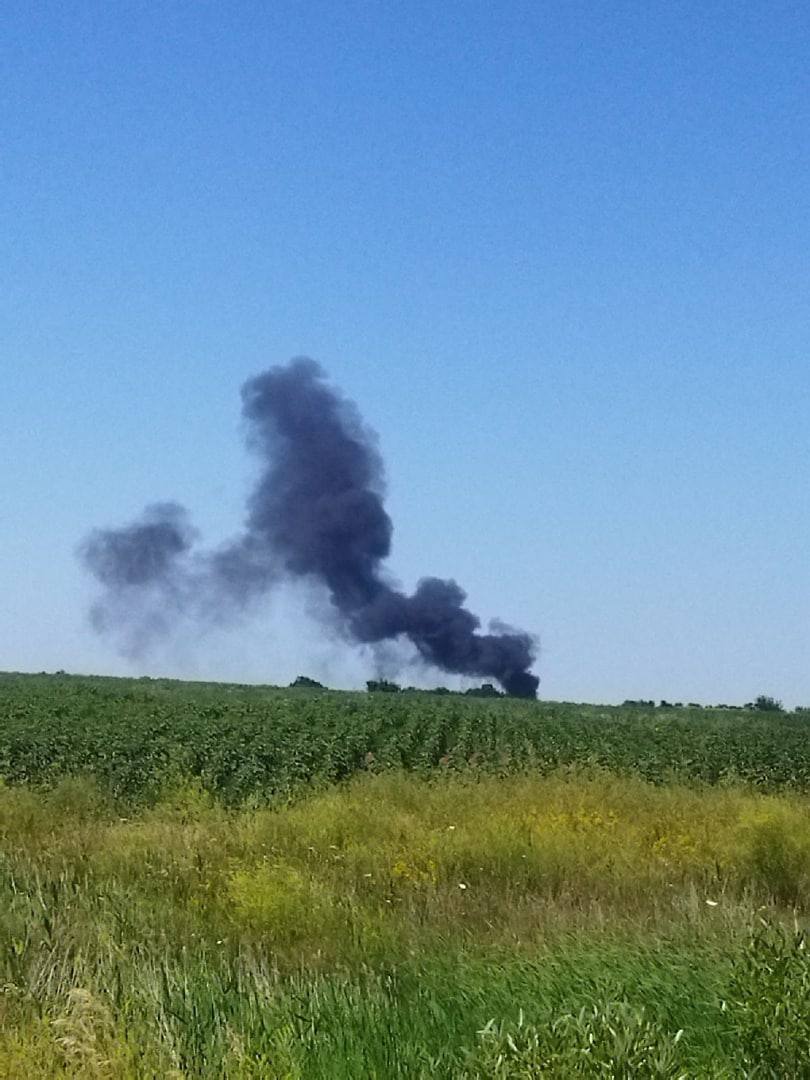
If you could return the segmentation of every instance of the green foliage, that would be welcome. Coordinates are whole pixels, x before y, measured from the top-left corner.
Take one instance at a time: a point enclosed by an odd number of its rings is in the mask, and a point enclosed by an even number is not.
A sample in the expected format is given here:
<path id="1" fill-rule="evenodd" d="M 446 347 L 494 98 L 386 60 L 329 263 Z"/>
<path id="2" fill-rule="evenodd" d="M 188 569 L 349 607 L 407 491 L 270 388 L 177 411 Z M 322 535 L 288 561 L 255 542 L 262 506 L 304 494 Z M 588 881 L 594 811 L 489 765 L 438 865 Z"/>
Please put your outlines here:
<path id="1" fill-rule="evenodd" d="M 302 675 L 298 675 L 289 686 L 292 688 L 322 690 L 326 689 L 323 684 L 309 677 Z"/>
<path id="2" fill-rule="evenodd" d="M 760 695 L 755 700 L 753 704 L 754 709 L 761 712 L 783 712 L 783 706 L 781 702 L 770 696 L 764 695 Z"/>
<path id="3" fill-rule="evenodd" d="M 504 696 L 502 692 L 498 690 L 492 683 L 485 683 L 478 687 L 471 688 L 466 691 L 464 696 L 484 698 L 499 698 Z"/>
<path id="4" fill-rule="evenodd" d="M 730 1025 L 730 1033 L 738 1047 L 745 1077 L 757 1078 L 806 1080 L 810 1075 L 810 965 L 804 933 L 763 921 L 756 929 L 735 968 L 725 1009 Z"/>
<path id="5" fill-rule="evenodd" d="M 48 790 L 0 784 L 0 1080 L 34 1077 L 215 1080 L 349 1080 L 357 1077 L 444 1080 L 533 1077 L 807 1077 L 810 981 L 802 936 L 769 925 L 747 940 L 752 910 L 770 902 L 780 873 L 803 904 L 810 858 L 810 799 L 800 794 L 765 795 L 738 785 L 650 784 L 597 769 L 506 775 L 477 769 L 420 775 L 367 769 L 361 777 L 268 807 L 227 809 L 194 778 L 167 783 L 154 806 L 121 808 L 93 783 L 67 777 Z"/>
<path id="6" fill-rule="evenodd" d="M 785 807 L 761 807 L 744 822 L 742 831 L 743 841 L 742 863 L 746 877 L 756 886 L 767 891 L 776 902 L 787 907 L 801 903 L 810 885 L 810 834 L 805 816 Z"/>
<path id="7" fill-rule="evenodd" d="M 643 1008 L 635 1009 L 622 1002 L 581 1008 L 577 1014 L 566 1014 L 544 1025 L 526 1024 L 522 1012 L 515 1024 L 490 1022 L 480 1033 L 481 1045 L 477 1052 L 470 1055 L 470 1074 L 478 1080 L 518 1080 L 541 1076 L 554 1080 L 565 1080 L 569 1077 L 608 1077 L 612 1080 L 634 1080 L 639 1077 L 673 1080 L 686 1076 L 677 1050 L 683 1031 L 670 1035 L 645 1016 Z"/>
<path id="8" fill-rule="evenodd" d="M 399 684 L 385 680 L 368 680 L 366 684 L 368 693 L 400 693 L 402 688 Z"/>
<path id="9" fill-rule="evenodd" d="M 798 714 L 656 708 L 642 704 L 608 707 L 430 693 L 348 693 L 215 684 L 49 676 L 0 676 L 0 776 L 10 783 L 54 784 L 63 777 L 92 777 L 100 789 L 117 799 L 151 802 L 180 777 L 191 777 L 218 799 L 232 806 L 250 800 L 259 803 L 286 796 L 308 785 L 338 781 L 368 769 L 453 770 L 548 773 L 562 767 L 596 767 L 658 783 L 671 779 L 712 784 L 740 780 L 765 791 L 810 790 L 810 728 Z"/>

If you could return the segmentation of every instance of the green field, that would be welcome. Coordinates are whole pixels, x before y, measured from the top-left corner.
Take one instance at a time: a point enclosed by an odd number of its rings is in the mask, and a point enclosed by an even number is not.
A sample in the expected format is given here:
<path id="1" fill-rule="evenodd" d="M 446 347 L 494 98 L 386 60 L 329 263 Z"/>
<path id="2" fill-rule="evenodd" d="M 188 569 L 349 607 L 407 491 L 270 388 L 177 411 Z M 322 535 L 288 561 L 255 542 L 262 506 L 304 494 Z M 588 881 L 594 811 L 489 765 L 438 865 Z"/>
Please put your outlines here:
<path id="1" fill-rule="evenodd" d="M 810 893 L 810 726 L 800 715 L 600 707 L 414 694 L 355 694 L 60 676 L 3 676 L 0 687 L 0 1077 L 245 1077 L 292 1078 L 745 1077 L 810 1077 L 810 969 L 802 934 Z"/>
<path id="2" fill-rule="evenodd" d="M 328 692 L 154 680 L 0 675 L 0 775 L 15 783 L 51 784 L 63 776 L 93 776 L 103 789 L 120 798 L 149 801 L 179 778 L 197 778 L 204 789 L 228 805 L 267 801 L 311 785 L 341 781 L 358 772 L 394 768 L 422 772 L 434 770 L 545 773 L 569 766 L 600 767 L 659 783 L 674 779 L 711 784 L 738 780 L 764 790 L 810 790 L 810 719 L 809 715 L 721 710 L 598 706 L 413 693 L 387 694 Z"/>

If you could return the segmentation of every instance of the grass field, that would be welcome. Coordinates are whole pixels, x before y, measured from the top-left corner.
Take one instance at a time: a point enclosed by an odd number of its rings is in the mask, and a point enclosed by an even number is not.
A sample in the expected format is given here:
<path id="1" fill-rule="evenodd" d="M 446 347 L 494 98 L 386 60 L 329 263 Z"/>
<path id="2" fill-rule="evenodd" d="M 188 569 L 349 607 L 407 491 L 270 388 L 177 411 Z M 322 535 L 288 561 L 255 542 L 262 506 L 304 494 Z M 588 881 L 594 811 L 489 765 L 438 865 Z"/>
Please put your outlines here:
<path id="1" fill-rule="evenodd" d="M 2 679 L 0 831 L 0 1077 L 173 1077 L 384 1078 L 388 1077 L 810 1077 L 810 970 L 802 934 L 810 893 L 810 800 L 804 778 L 806 732 L 797 718 L 649 713 L 523 703 L 306 693 L 92 680 Z"/>

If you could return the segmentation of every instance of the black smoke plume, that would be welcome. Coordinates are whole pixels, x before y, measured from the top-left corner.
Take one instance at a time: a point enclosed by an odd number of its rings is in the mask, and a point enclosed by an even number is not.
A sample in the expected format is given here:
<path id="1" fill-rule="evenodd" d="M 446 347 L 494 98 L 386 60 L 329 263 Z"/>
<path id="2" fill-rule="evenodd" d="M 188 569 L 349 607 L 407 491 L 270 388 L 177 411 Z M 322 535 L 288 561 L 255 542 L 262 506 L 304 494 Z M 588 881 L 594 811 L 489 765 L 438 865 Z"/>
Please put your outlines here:
<path id="1" fill-rule="evenodd" d="M 343 629 L 354 641 L 371 644 L 398 638 L 410 639 L 424 661 L 449 673 L 496 678 L 510 695 L 534 698 L 539 680 L 529 670 L 536 656 L 533 636 L 493 623 L 489 633 L 480 633 L 480 620 L 464 606 L 466 594 L 453 580 L 422 578 L 411 597 L 395 588 L 382 569 L 391 547 L 392 523 L 383 505 L 384 471 L 374 436 L 364 425 L 354 405 L 329 386 L 318 363 L 300 358 L 249 380 L 242 389 L 243 413 L 248 425 L 249 444 L 262 461 L 262 472 L 248 503 L 244 532 L 234 541 L 208 554 L 193 551 L 194 534 L 184 510 L 175 503 L 153 505 L 138 522 L 120 529 L 95 530 L 81 547 L 82 558 L 106 591 L 91 613 L 97 629 L 117 632 L 126 651 L 135 652 L 161 633 L 169 632 L 176 617 L 189 616 L 196 621 L 231 619 L 266 593 L 277 580 L 293 577 L 311 578 L 324 585 Z"/>

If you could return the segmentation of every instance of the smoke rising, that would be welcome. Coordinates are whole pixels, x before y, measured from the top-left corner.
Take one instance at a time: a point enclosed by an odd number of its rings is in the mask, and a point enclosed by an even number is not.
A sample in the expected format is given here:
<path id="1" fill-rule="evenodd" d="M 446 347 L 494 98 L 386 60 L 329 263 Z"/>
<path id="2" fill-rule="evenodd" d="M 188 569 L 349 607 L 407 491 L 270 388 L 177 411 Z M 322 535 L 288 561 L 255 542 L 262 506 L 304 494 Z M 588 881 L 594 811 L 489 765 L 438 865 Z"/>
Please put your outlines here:
<path id="1" fill-rule="evenodd" d="M 171 579 L 177 559 L 189 552 L 195 538 L 195 533 L 188 523 L 186 511 L 176 503 L 161 503 L 147 507 L 140 520 L 124 528 L 91 534 L 83 547 L 84 558 L 99 581 L 107 587 L 139 587 L 156 582 L 166 583 Z"/>
<path id="2" fill-rule="evenodd" d="M 174 503 L 154 504 L 138 521 L 121 529 L 95 530 L 80 548 L 81 558 L 105 590 L 90 614 L 97 629 L 117 635 L 122 650 L 134 654 L 170 631 L 178 618 L 190 618 L 199 626 L 209 621 L 230 621 L 269 592 L 277 581 L 296 577 L 316 581 L 325 588 L 342 629 L 353 641 L 372 644 L 406 637 L 425 662 L 449 673 L 495 678 L 509 694 L 534 698 L 539 679 L 529 671 L 536 654 L 532 635 L 493 623 L 489 633 L 480 633 L 480 619 L 465 607 L 466 594 L 455 581 L 424 577 L 410 597 L 396 588 L 384 571 L 394 527 L 384 507 L 384 470 L 374 434 L 366 428 L 355 406 L 327 384 L 321 367 L 312 360 L 302 358 L 269 370 L 247 382 L 242 389 L 243 415 L 248 427 L 248 445 L 261 461 L 260 477 L 249 499 L 243 534 L 213 552 L 194 551 L 195 534 L 182 507 Z"/>

